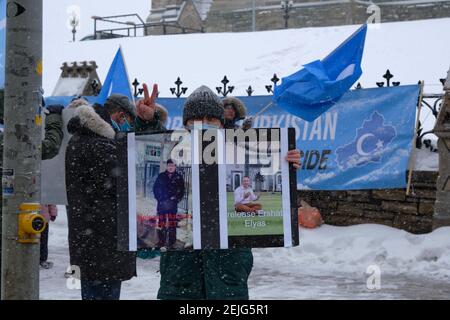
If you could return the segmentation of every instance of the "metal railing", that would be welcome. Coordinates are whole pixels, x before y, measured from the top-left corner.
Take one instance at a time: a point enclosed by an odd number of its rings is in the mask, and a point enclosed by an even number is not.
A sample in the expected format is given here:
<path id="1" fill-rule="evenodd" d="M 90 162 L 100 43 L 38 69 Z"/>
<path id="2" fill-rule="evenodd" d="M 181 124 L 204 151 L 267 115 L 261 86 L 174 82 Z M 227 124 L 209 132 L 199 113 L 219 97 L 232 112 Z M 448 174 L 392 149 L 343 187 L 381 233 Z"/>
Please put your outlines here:
<path id="1" fill-rule="evenodd" d="M 181 33 L 204 33 L 204 28 L 198 29 L 179 25 L 178 22 L 168 22 L 164 21 L 155 23 L 147 23 L 137 14 L 127 14 L 121 15 L 103 17 L 93 16 L 94 22 L 94 40 L 106 38 L 146 36 L 146 28 L 162 28 L 162 34 L 168 34 L 168 30 L 173 29 L 181 30 Z M 101 22 L 121 25 L 120 27 L 99 29 L 97 25 Z M 127 18 L 128 17 L 135 17 L 139 22 L 125 21 L 120 21 L 119 19 Z M 142 29 L 142 35 L 138 34 Z"/>

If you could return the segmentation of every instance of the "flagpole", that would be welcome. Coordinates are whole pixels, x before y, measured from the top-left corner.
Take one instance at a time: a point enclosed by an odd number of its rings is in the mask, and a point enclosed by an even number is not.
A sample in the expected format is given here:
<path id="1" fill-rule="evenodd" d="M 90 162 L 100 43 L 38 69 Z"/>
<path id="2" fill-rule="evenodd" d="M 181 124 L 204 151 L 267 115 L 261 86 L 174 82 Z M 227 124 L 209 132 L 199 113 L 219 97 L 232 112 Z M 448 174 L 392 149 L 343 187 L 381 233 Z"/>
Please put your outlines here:
<path id="1" fill-rule="evenodd" d="M 423 97 L 424 86 L 424 82 L 423 79 L 420 83 L 420 93 L 418 103 L 418 112 L 416 121 L 415 130 L 414 136 L 412 144 L 413 149 L 412 150 L 411 157 L 408 170 L 409 170 L 408 175 L 408 181 L 407 185 L 406 196 L 410 196 L 410 191 L 412 178 L 412 174 L 415 161 L 416 151 L 416 147 L 415 143 L 417 139 L 420 121 L 420 117 L 422 105 Z"/>
<path id="2" fill-rule="evenodd" d="M 273 106 L 273 102 L 270 102 L 270 103 L 266 105 L 266 106 L 253 116 L 254 117 L 256 117 L 262 114 L 263 113 L 272 106 Z"/>

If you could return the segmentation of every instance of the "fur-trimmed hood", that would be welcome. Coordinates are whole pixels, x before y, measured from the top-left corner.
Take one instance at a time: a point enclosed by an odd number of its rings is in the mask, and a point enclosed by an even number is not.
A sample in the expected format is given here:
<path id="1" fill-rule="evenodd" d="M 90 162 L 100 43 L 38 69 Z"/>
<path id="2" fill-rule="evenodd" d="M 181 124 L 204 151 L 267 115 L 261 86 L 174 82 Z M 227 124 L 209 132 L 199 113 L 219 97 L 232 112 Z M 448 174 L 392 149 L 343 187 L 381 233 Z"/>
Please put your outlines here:
<path id="1" fill-rule="evenodd" d="M 234 108 L 236 113 L 236 117 L 233 121 L 238 121 L 244 119 L 247 115 L 247 109 L 242 101 L 234 97 L 227 97 L 222 100 L 224 107 L 228 105 L 232 105 Z"/>
<path id="2" fill-rule="evenodd" d="M 110 139 L 115 139 L 116 134 L 110 123 L 109 123 L 99 115 L 94 108 L 90 105 L 83 104 L 77 107 L 75 113 L 74 117 L 69 121 L 68 125 L 68 129 L 69 133 L 73 134 L 77 132 L 89 131 L 94 133 L 100 136 Z"/>
<path id="3" fill-rule="evenodd" d="M 89 102 L 86 100 L 82 98 L 80 98 L 72 101 L 68 106 L 68 108 L 73 109 L 77 108 L 81 106 L 89 106 Z"/>

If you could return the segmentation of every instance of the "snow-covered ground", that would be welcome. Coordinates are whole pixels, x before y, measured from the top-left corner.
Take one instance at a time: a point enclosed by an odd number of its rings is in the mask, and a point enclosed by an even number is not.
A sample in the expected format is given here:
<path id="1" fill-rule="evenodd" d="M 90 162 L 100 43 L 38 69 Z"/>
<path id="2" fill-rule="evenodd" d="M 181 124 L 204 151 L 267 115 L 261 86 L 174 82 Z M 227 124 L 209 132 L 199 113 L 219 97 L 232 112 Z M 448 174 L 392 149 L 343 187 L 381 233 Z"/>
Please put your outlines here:
<path id="1" fill-rule="evenodd" d="M 337 227 L 326 225 L 314 230 L 300 229 L 300 246 L 295 248 L 254 249 L 254 267 L 249 280 L 250 299 L 447 299 L 450 295 L 450 227 L 440 228 L 429 234 L 415 235 L 396 229 L 380 225 L 367 224 L 348 227 Z M 80 291 L 67 288 L 66 279 L 62 276 L 69 264 L 67 236 L 67 221 L 64 207 L 59 207 L 60 213 L 56 222 L 50 225 L 49 260 L 56 262 L 52 270 L 41 270 L 41 299 L 80 299 Z M 138 277 L 123 283 L 122 299 L 156 299 L 159 282 L 159 258 L 151 260 L 138 260 Z M 367 283 L 376 284 L 373 278 L 380 270 L 380 289 L 368 289 Z"/>

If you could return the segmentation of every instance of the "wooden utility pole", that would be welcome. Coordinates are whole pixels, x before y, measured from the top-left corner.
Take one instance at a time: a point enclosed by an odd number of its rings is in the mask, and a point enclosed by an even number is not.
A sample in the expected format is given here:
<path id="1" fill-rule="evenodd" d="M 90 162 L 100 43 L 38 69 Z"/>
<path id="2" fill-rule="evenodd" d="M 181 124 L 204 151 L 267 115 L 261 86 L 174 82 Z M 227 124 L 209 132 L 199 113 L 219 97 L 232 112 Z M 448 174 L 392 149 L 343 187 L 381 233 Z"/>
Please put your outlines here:
<path id="1" fill-rule="evenodd" d="M 42 128 L 41 130 L 42 86 L 42 28 L 43 0 L 16 0 L 7 2 L 6 45 L 6 64 L 4 148 L 3 153 L 3 195 L 2 248 L 2 268 L 1 295 L 3 300 L 34 300 L 39 299 L 39 242 L 25 244 L 18 241 L 18 229 L 19 206 L 24 203 L 40 203 L 40 171 Z"/>

